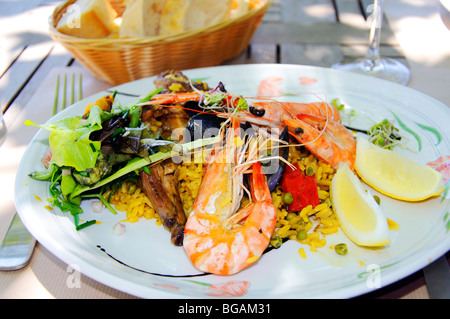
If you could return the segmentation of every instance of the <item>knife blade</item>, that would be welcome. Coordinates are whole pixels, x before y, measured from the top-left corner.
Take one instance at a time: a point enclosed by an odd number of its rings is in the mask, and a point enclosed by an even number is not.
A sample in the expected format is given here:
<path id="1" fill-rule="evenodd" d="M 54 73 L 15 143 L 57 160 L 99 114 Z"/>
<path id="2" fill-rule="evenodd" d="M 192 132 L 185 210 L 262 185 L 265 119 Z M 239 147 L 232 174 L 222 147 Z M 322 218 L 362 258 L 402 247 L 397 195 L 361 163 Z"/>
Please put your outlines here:
<path id="1" fill-rule="evenodd" d="M 432 263 L 423 269 L 423 272 L 428 292 L 431 299 L 450 299 L 450 270 L 446 256 L 444 255 L 436 260 Z"/>
<path id="2" fill-rule="evenodd" d="M 0 270 L 7 271 L 20 269 L 26 266 L 29 262 L 34 250 L 37 241 L 34 238 L 25 227 L 17 213 L 15 213 L 1 245 L 0 250 Z"/>

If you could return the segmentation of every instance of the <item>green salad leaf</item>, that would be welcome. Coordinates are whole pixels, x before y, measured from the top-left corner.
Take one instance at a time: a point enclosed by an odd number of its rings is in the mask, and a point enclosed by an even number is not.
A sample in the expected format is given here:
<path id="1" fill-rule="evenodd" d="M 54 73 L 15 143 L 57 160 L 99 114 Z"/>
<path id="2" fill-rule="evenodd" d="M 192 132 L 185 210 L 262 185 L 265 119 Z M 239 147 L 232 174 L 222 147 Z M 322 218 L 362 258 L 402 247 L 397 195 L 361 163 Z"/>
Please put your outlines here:
<path id="1" fill-rule="evenodd" d="M 88 119 L 84 119 L 80 116 L 70 117 L 45 124 L 39 125 L 27 120 L 24 125 L 32 125 L 50 131 L 49 142 L 52 152 L 52 160 L 60 167 L 65 166 L 74 167 L 76 170 L 81 171 L 94 167 L 101 147 L 101 142 L 97 141 L 91 141 L 89 137 L 91 133 L 102 128 L 101 109 L 95 105 L 91 108 Z"/>

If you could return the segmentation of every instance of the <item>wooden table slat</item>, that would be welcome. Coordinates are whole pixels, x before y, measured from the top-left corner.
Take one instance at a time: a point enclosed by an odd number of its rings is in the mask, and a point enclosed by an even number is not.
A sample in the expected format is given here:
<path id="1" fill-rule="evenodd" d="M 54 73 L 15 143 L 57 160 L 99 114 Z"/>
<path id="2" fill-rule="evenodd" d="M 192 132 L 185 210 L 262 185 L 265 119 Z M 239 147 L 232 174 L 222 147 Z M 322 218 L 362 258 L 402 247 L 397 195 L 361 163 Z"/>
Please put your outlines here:
<path id="1" fill-rule="evenodd" d="M 39 87 L 51 69 L 55 67 L 66 66 L 72 61 L 72 57 L 61 45 L 56 45 L 49 48 L 49 53 L 45 60 L 41 62 L 39 68 L 35 71 L 33 75 L 29 80 L 27 84 L 14 99 L 9 109 L 5 114 L 5 119 L 6 117 L 14 119 L 17 114 L 21 112 L 23 107 L 27 104 L 34 93 Z M 51 115 L 49 113 L 49 118 Z"/>
<path id="2" fill-rule="evenodd" d="M 328 44 L 332 45 L 337 44 L 368 44 L 369 36 L 369 29 L 361 29 L 349 25 L 338 23 L 316 23 L 312 25 L 304 25 L 292 23 L 282 23 L 278 24 L 262 23 L 255 33 L 251 43 L 276 43 L 280 44 L 289 43 L 301 43 Z M 392 31 L 386 27 L 381 34 L 381 44 L 386 45 L 397 45 L 398 42 Z"/>
<path id="3" fill-rule="evenodd" d="M 250 54 L 248 63 L 277 63 L 279 62 L 278 53 L 278 46 L 275 44 L 264 44 L 256 43 L 251 45 Z"/>
<path id="4" fill-rule="evenodd" d="M 361 28 L 367 28 L 367 23 L 358 0 L 336 0 L 336 7 L 338 19 L 339 23 L 350 25 Z"/>
<path id="5" fill-rule="evenodd" d="M 296 23 L 309 24 L 321 22 L 336 22 L 336 15 L 333 3 L 331 0 L 283 0 L 282 13 L 282 21 L 285 23 Z"/>
<path id="6" fill-rule="evenodd" d="M 39 67 L 49 53 L 53 45 L 46 43 L 42 44 L 38 44 L 32 45 L 26 48 L 14 62 L 5 74 L 0 79 L 0 106 L 3 111 L 5 111 L 24 87 L 33 74 Z"/>
<path id="7" fill-rule="evenodd" d="M 280 49 L 281 63 L 293 64 L 312 65 L 323 67 L 329 67 L 335 63 L 341 61 L 343 57 L 339 45 L 306 44 L 283 44 Z"/>

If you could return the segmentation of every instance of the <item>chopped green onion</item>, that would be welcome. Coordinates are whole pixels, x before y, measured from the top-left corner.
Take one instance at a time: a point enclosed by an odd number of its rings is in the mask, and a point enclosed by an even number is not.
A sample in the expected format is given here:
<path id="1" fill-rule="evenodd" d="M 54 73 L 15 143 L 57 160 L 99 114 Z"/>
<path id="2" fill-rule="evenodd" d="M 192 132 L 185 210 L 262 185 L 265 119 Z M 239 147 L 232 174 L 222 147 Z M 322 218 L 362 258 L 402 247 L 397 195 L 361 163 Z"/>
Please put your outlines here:
<path id="1" fill-rule="evenodd" d="M 96 220 L 92 220 L 88 221 L 82 224 L 78 225 L 76 225 L 76 230 L 78 231 L 87 227 L 96 223 Z"/>
<path id="2" fill-rule="evenodd" d="M 117 212 L 104 197 L 100 194 L 93 194 L 91 195 L 82 195 L 83 198 L 98 198 L 108 209 L 112 214 L 116 215 L 117 213 Z"/>
<path id="3" fill-rule="evenodd" d="M 116 136 L 117 135 L 122 133 L 125 132 L 125 129 L 121 127 L 119 128 L 118 128 L 111 134 L 111 138 Z"/>
<path id="4" fill-rule="evenodd" d="M 140 113 L 140 109 L 138 109 L 131 113 L 131 119 L 129 125 L 130 128 L 137 128 L 139 126 L 140 122 L 140 118 L 141 114 Z"/>

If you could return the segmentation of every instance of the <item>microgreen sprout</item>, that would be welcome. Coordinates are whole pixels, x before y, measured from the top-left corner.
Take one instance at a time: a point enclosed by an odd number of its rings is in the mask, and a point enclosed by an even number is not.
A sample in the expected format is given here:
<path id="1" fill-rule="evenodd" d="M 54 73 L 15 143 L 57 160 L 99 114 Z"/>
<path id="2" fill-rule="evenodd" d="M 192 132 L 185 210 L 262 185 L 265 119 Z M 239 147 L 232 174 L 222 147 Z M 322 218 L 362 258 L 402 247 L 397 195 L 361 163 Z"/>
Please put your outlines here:
<path id="1" fill-rule="evenodd" d="M 385 119 L 382 121 L 374 125 L 368 130 L 369 140 L 372 143 L 381 147 L 385 149 L 392 149 L 396 145 L 400 143 L 401 137 L 398 133 L 399 131 L 393 124 L 390 120 Z"/>

